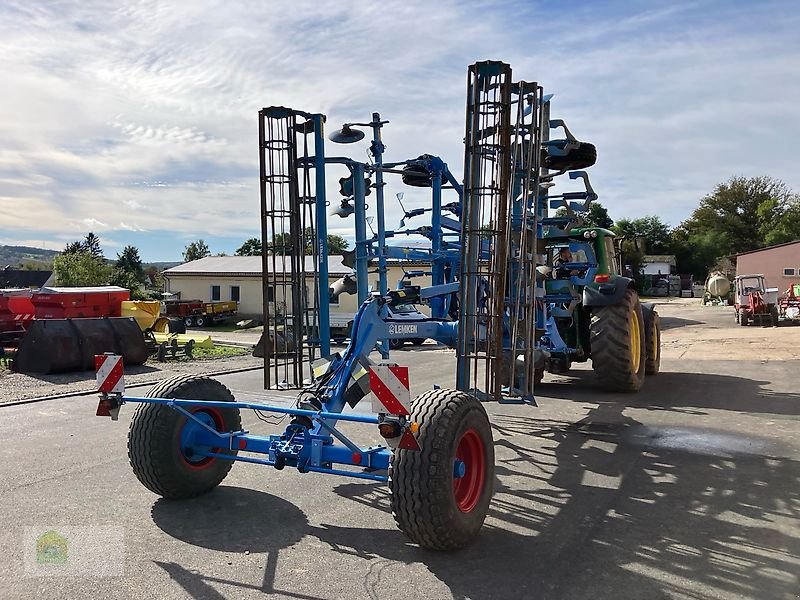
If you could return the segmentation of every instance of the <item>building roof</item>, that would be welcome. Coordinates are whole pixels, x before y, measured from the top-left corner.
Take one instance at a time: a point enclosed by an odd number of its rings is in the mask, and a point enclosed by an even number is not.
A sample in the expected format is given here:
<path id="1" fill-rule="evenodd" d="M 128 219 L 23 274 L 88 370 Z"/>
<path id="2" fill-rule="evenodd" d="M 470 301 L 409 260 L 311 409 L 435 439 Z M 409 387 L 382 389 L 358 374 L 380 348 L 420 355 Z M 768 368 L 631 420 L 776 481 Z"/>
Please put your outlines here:
<path id="1" fill-rule="evenodd" d="M 0 270 L 0 288 L 37 288 L 45 285 L 52 275 L 52 271 L 44 270 L 30 270 L 16 269 L 7 267 Z"/>
<path id="2" fill-rule="evenodd" d="M 245 276 L 262 276 L 262 256 L 214 256 L 191 261 L 163 271 L 164 276 L 186 276 L 211 275 L 230 276 L 234 275 Z M 328 256 L 328 263 L 329 275 L 341 276 L 352 273 L 352 269 L 343 265 L 341 256 Z M 275 270 L 286 272 L 289 267 L 289 261 L 277 256 L 275 256 Z M 312 257 L 305 257 L 306 272 L 313 271 Z M 269 265 L 268 269 L 272 269 L 272 257 L 268 257 Z"/>
<path id="3" fill-rule="evenodd" d="M 754 253 L 781 247 L 787 246 L 795 244 L 800 244 L 800 240 L 788 242 L 784 243 L 748 251 L 735 254 L 737 257 L 740 256 Z"/>
<path id="4" fill-rule="evenodd" d="M 662 263 L 668 264 L 672 266 L 676 266 L 676 259 L 675 255 L 643 255 L 642 262 L 646 264 Z"/>

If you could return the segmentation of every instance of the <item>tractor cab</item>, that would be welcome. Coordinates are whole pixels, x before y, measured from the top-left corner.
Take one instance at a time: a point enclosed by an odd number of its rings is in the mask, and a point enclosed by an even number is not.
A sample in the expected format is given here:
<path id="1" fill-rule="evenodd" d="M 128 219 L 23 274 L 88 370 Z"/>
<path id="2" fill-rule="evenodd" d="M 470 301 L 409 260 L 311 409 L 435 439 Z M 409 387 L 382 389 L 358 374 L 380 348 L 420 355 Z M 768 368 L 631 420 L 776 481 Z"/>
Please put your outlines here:
<path id="1" fill-rule="evenodd" d="M 545 235 L 546 259 L 546 268 L 542 270 L 553 280 L 546 287 L 553 290 L 563 288 L 565 283 L 581 287 L 607 283 L 619 274 L 617 255 L 614 245 L 614 233 L 606 229 L 596 227 L 571 229 L 566 235 Z"/>

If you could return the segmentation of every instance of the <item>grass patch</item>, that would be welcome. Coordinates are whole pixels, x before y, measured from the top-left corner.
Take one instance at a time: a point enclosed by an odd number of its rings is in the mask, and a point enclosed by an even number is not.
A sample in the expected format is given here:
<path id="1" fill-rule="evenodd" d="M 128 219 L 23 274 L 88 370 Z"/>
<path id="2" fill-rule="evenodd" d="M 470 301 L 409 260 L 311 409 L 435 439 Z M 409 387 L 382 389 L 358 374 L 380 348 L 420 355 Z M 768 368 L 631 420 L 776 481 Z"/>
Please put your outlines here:
<path id="1" fill-rule="evenodd" d="M 238 356 L 242 356 L 251 354 L 251 349 L 237 346 L 228 346 L 216 345 L 212 348 L 203 348 L 199 347 L 194 349 L 193 354 L 193 358 L 199 360 L 210 360 Z"/>

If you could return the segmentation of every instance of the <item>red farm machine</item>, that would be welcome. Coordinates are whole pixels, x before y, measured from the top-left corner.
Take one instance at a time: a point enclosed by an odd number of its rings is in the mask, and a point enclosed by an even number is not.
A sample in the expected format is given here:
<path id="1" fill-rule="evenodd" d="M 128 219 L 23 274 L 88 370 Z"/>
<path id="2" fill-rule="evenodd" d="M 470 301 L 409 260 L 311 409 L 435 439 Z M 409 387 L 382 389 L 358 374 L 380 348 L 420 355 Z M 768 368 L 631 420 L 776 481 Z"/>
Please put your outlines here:
<path id="1" fill-rule="evenodd" d="M 657 359 L 657 314 L 648 328 L 633 283 L 616 275 L 610 244 L 592 228 L 575 229 L 573 220 L 596 197 L 583 170 L 595 163 L 595 147 L 576 139 L 561 120 L 550 118 L 551 99 L 536 82 L 514 81 L 510 65 L 487 60 L 468 69 L 463 176 L 455 176 L 442 159 L 430 153 L 388 162 L 381 134 L 387 122 L 377 113 L 363 123 L 346 123 L 326 137 L 335 144 L 358 144 L 369 130 L 366 162 L 327 151 L 324 115 L 274 105 L 259 111 L 260 166 L 265 337 L 290 337 L 282 353 L 264 352 L 264 384 L 270 390 L 295 390 L 293 406 L 236 399 L 222 383 L 206 377 L 175 378 L 157 385 L 144 396 L 125 395 L 117 356 L 97 356 L 101 397 L 96 414 L 116 419 L 122 404 L 137 404 L 128 435 L 128 453 L 135 475 L 146 488 L 165 498 L 190 498 L 211 490 L 226 477 L 234 461 L 388 483 L 395 522 L 410 539 L 426 549 L 451 550 L 468 544 L 481 530 L 492 497 L 495 478 L 493 432 L 483 403 L 490 401 L 535 406 L 534 386 L 550 361 L 586 360 L 590 342 L 604 348 L 597 335 L 613 335 L 619 349 L 603 363 L 608 371 L 599 379 L 634 392 Z M 360 303 L 345 350 L 331 354 L 327 246 L 329 204 L 338 218 L 354 217 L 356 295 Z M 408 368 L 387 362 L 395 340 L 433 339 L 454 349 L 457 369 L 444 388 L 437 386 L 411 400 Z M 399 227 L 387 227 L 385 189 L 390 178 L 425 191 L 431 204 L 408 212 L 401 206 Z M 241 409 L 290 417 L 283 431 L 259 436 L 242 429 Z M 388 260 L 430 263 L 430 271 L 415 270 L 425 285 L 410 277 L 398 289 L 389 289 L 386 264 Z M 359 445 L 342 429 L 341 423 L 376 427 L 383 445 Z M 394 307 L 425 304 L 431 315 L 401 320 L 392 317 Z M 567 320 L 588 326 L 592 317 L 605 323 L 603 332 L 573 331 Z M 553 187 L 579 178 L 584 189 L 556 193 Z M 388 244 L 408 236 L 427 239 L 429 246 Z M 372 392 L 371 413 L 348 410 Z M 566 206 L 569 218 L 548 217 L 548 209 Z M 327 200 L 336 176 L 343 199 Z M 415 227 L 407 221 L 427 215 L 429 219 Z M 294 318 L 278 319 L 278 304 Z M 563 138 L 550 135 L 560 127 Z"/>
<path id="2" fill-rule="evenodd" d="M 782 297 L 778 301 L 779 322 L 795 323 L 800 323 L 800 284 L 792 284 L 787 289 Z"/>
<path id="3" fill-rule="evenodd" d="M 778 293 L 778 288 L 766 288 L 764 275 L 759 274 L 741 275 L 734 278 L 734 302 L 736 313 L 736 322 L 745 327 L 750 323 L 760 325 L 777 326 L 779 322 Z"/>

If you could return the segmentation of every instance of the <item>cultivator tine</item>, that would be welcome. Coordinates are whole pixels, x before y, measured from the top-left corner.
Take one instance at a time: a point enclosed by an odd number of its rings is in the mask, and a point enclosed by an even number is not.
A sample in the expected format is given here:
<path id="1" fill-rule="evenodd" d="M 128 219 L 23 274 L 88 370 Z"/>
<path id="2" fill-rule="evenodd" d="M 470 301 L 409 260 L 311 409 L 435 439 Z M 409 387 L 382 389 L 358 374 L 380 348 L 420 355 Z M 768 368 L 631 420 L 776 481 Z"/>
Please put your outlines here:
<path id="1" fill-rule="evenodd" d="M 303 386 L 304 370 L 310 375 L 310 365 L 320 351 L 320 328 L 319 281 L 327 281 L 327 260 L 315 242 L 317 221 L 316 188 L 319 172 L 312 178 L 312 171 L 325 168 L 314 156 L 316 138 L 321 136 L 321 117 L 281 107 L 264 108 L 259 113 L 261 192 L 264 330 L 263 336 L 265 388 L 297 389 Z M 324 353 L 327 354 L 328 340 L 324 340 Z"/>
<path id="2" fill-rule="evenodd" d="M 542 88 L 535 83 L 520 82 L 517 86 L 516 121 L 513 131 L 512 149 L 513 181 L 517 182 L 516 188 L 512 187 L 509 202 L 511 209 L 507 228 L 509 239 L 507 244 L 509 272 L 507 276 L 508 318 L 508 341 L 506 345 L 507 376 L 502 384 L 508 386 L 510 395 L 532 400 L 533 396 L 536 332 L 536 302 L 535 293 L 536 281 L 538 225 L 537 203 L 540 195 L 540 152 L 543 127 Z"/>
<path id="3" fill-rule="evenodd" d="M 535 83 L 512 83 L 510 66 L 497 62 L 484 62 L 473 65 L 469 70 L 465 151 L 465 179 L 462 218 L 461 295 L 462 300 L 458 346 L 458 389 L 475 394 L 485 394 L 497 401 L 510 396 L 533 402 L 535 338 L 535 271 L 537 263 L 537 204 L 540 193 L 540 153 L 544 114 L 542 89 Z"/>
<path id="4" fill-rule="evenodd" d="M 511 67 L 501 62 L 482 62 L 471 66 L 468 75 L 465 150 L 465 173 L 462 215 L 462 234 L 459 336 L 457 346 L 457 388 L 474 394 L 483 392 L 500 401 L 501 385 L 495 374 L 502 358 L 504 298 L 507 268 L 508 216 L 507 198 L 510 181 L 510 153 Z"/>

